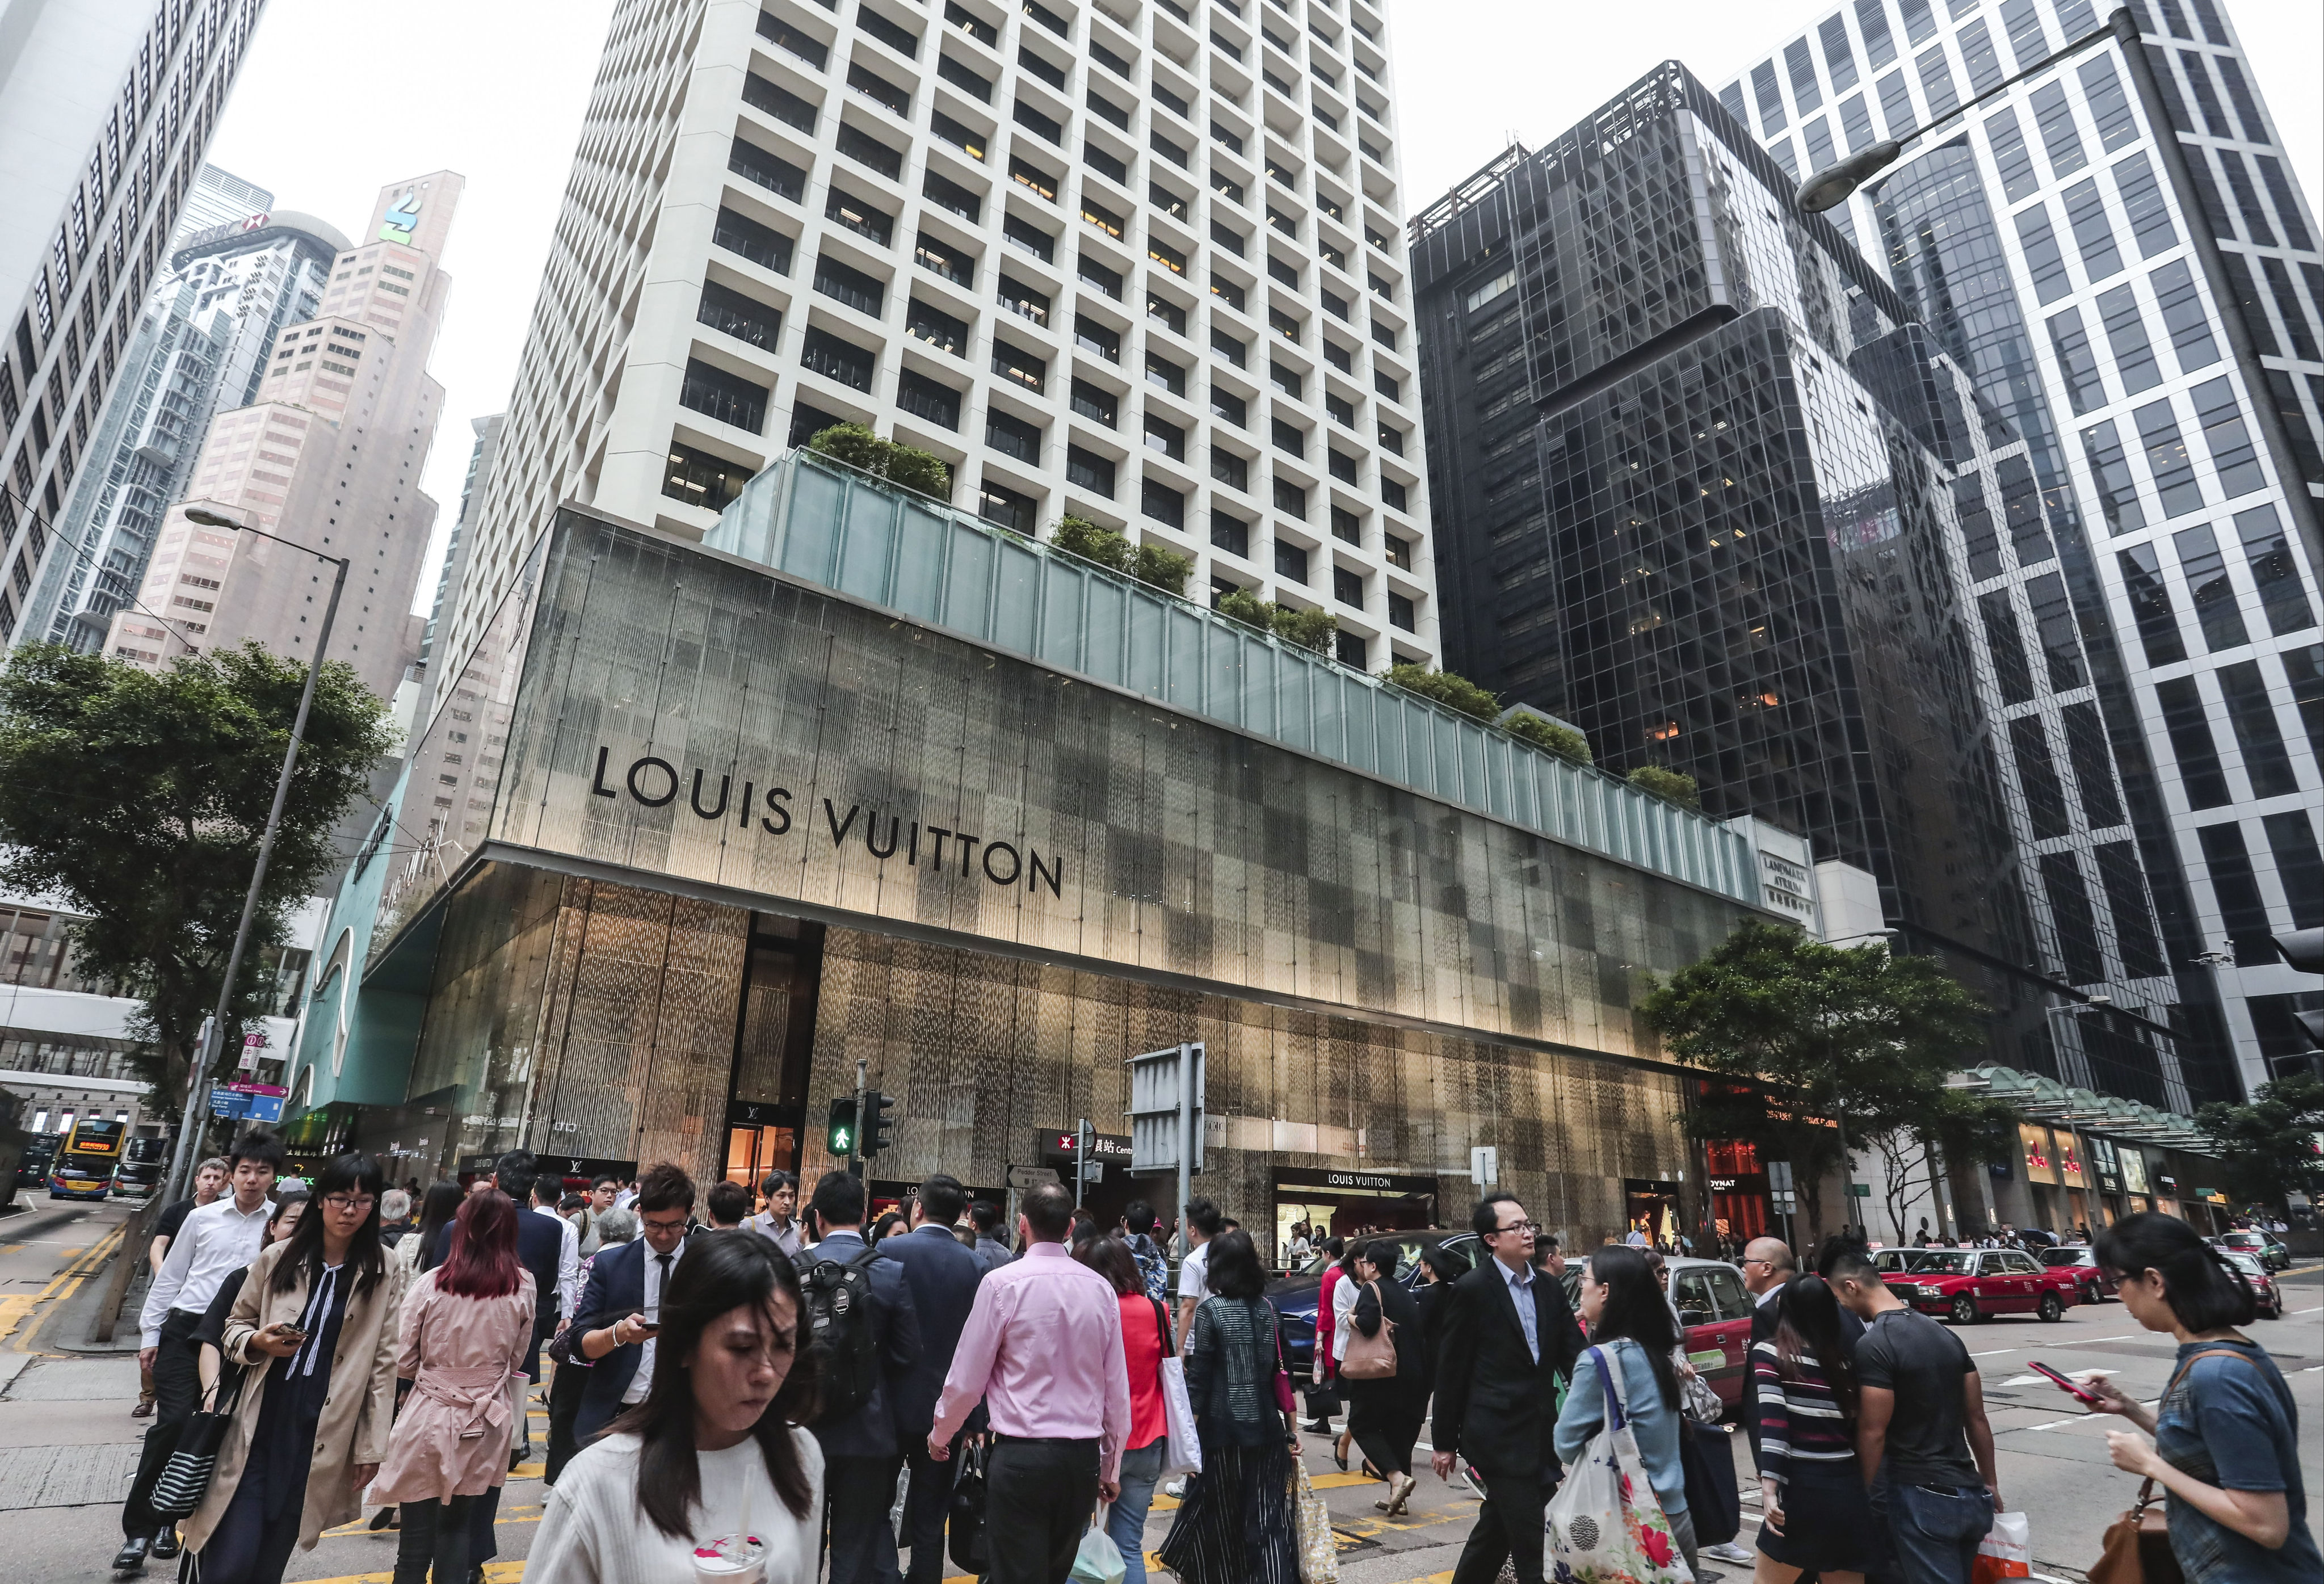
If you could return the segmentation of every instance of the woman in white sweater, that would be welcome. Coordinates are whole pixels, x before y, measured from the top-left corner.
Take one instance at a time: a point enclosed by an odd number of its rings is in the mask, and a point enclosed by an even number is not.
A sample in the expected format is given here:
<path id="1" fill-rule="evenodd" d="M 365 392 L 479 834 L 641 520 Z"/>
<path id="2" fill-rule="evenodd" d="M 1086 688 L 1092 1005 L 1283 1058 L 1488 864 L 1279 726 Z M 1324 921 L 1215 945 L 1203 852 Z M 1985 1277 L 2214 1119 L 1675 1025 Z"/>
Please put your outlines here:
<path id="1" fill-rule="evenodd" d="M 739 1584 L 814 1584 L 823 1498 L 822 1455 L 812 1435 L 795 1424 L 813 1391 L 807 1372 L 792 1373 L 799 1345 L 800 1294 L 793 1267 L 770 1241 L 746 1231 L 706 1231 L 688 1238 L 660 1300 L 654 1376 L 648 1395 L 566 1467 L 552 1494 L 526 1568 L 527 1584 L 696 1584 L 696 1552 L 726 1537 L 747 1533 L 761 1546 L 764 1573 L 738 1572 Z"/>

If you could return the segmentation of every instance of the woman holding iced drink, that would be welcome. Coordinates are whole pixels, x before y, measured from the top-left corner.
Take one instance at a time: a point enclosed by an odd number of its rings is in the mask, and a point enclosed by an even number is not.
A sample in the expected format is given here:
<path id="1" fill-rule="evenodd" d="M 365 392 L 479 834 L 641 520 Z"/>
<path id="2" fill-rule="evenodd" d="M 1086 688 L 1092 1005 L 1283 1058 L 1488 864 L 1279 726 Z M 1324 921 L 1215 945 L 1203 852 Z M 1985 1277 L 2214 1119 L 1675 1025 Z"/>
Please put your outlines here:
<path id="1" fill-rule="evenodd" d="M 812 1384 L 805 1368 L 796 1370 L 801 1298 L 794 1268 L 771 1241 L 752 1235 L 715 1233 L 690 1239 L 659 1302 L 654 1377 L 646 1398 L 614 1421 L 605 1436 L 574 1457 L 556 1485 L 526 1567 L 527 1584 L 812 1584 L 818 1565 L 817 1537 L 824 1499 L 820 1447 L 797 1423 L 811 1407 Z"/>

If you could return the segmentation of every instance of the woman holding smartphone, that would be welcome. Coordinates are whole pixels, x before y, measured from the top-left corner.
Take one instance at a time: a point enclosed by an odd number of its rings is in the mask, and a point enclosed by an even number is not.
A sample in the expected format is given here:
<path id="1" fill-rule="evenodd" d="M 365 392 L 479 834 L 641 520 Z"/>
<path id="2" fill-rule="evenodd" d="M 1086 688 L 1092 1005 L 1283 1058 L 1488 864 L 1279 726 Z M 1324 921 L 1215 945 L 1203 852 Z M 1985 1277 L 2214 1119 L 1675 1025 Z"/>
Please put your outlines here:
<path id="1" fill-rule="evenodd" d="M 311 1204 L 289 1239 L 264 1249 L 252 1266 L 223 1333 L 225 1358 L 251 1369 L 206 1498 L 181 1532 L 203 1584 L 280 1584 L 294 1548 L 312 1549 L 322 1531 L 360 1516 L 362 1494 L 383 1458 L 393 1408 L 395 1317 L 403 1289 L 377 1238 L 383 1174 L 370 1156 L 347 1153 L 318 1173 Z"/>
<path id="2" fill-rule="evenodd" d="M 403 1303 L 397 1374 L 413 1383 L 410 1397 L 396 1423 L 372 1499 L 399 1504 L 402 1516 L 393 1584 L 426 1584 L 432 1564 L 436 1584 L 466 1584 L 470 1506 L 475 1497 L 506 1480 L 511 1382 L 529 1361 L 535 1318 L 535 1279 L 519 1262 L 517 1208 L 495 1188 L 466 1198 L 458 1210 L 445 1263 L 416 1277 Z"/>
<path id="3" fill-rule="evenodd" d="M 2185 1221 L 2159 1212 L 2128 1215 L 2098 1235 L 2096 1260 L 2118 1284 L 2118 1295 L 2131 1316 L 2148 1331 L 2170 1333 L 2179 1344 L 2174 1374 L 2156 1408 L 2150 1410 L 2100 1375 L 2085 1387 L 2095 1412 L 2119 1414 L 2154 1440 L 2125 1429 L 2108 1432 L 2108 1450 L 2115 1466 L 2159 1485 L 2168 1493 L 2168 1539 L 2188 1584 L 2291 1584 L 2324 1578 L 2324 1558 L 2309 1527 L 2295 1401 L 2268 1350 L 2239 1332 L 2255 1312 L 2250 1288 Z"/>

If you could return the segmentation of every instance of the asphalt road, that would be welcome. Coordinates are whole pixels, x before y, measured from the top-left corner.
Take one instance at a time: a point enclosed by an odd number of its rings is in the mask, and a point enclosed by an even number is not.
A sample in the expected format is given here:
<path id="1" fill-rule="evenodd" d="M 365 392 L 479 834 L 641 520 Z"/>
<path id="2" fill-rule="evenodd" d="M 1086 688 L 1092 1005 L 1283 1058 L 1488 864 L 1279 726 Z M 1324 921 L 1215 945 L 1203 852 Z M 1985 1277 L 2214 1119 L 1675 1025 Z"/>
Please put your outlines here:
<path id="1" fill-rule="evenodd" d="M 127 1206 L 55 1205 L 41 1196 L 25 1213 L 0 1222 L 0 1552 L 6 1576 L 59 1584 L 103 1584 L 118 1539 L 117 1515 L 145 1422 L 128 1417 L 137 1392 L 134 1355 L 77 1356 L 67 1349 L 80 1338 L 57 1335 L 59 1315 Z M 2131 1501 L 2136 1481 L 2111 1468 L 2104 1443 L 2108 1422 L 2092 1422 L 2070 1398 L 2024 1368 L 2034 1358 L 2065 1371 L 2105 1368 L 2147 1400 L 2167 1383 L 2173 1348 L 2168 1337 L 2141 1332 L 2117 1303 L 2074 1309 L 2056 1326 L 2031 1319 L 1983 1322 L 1962 1333 L 1981 1369 L 1998 1439 L 2005 1497 L 2031 1517 L 2038 1572 L 2075 1579 L 2097 1557 L 2101 1530 Z M 1477 1499 L 1427 1472 L 1425 1439 L 1417 1456 L 1419 1486 L 1407 1515 L 1389 1521 L 1373 1508 L 1385 1487 L 1333 1466 L 1326 1437 L 1308 1436 L 1305 1466 L 1334 1518 L 1343 1584 L 1445 1584 L 1473 1520 Z M 2324 1264 L 2284 1278 L 2290 1312 L 2282 1322 L 2256 1322 L 2254 1333 L 2273 1349 L 2291 1383 L 2301 1415 L 2311 1525 L 2324 1526 Z M 290 1584 L 388 1584 L 394 1537 L 354 1526 L 327 1534 L 315 1551 L 294 1557 Z M 518 1579 L 546 1497 L 536 1463 L 523 1466 L 503 1493 L 498 1539 L 502 1556 L 485 1573 L 494 1584 Z M 1167 1533 L 1174 1504 L 1159 1497 L 1148 1532 L 1148 1555 Z M 1741 1584 L 1748 1568 L 1709 1563 L 1730 1582 Z M 1738 1439 L 1738 1472 L 1749 1478 L 1748 1455 Z M 534 1404 L 535 1447 L 545 1432 L 541 1408 Z M 175 1570 L 154 1563 L 146 1577 L 159 1581 Z M 1750 1542 L 1753 1492 L 1747 1499 L 1745 1544 Z"/>

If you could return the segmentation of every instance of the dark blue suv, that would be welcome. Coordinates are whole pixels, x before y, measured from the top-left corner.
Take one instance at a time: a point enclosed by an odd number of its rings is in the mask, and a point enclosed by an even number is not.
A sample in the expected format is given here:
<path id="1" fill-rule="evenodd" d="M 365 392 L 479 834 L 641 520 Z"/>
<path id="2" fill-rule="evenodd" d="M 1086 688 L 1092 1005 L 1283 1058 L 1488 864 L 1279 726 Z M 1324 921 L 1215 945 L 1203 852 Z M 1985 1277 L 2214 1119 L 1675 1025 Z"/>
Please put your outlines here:
<path id="1" fill-rule="evenodd" d="M 1318 1254 L 1307 1266 L 1272 1281 L 1264 1293 L 1279 1314 L 1287 1365 L 1296 1378 L 1307 1378 L 1313 1363 L 1319 1294 L 1323 1274 L 1334 1263 L 1330 1256 Z M 1400 1244 L 1399 1279 L 1408 1289 L 1420 1285 L 1420 1250 L 1441 1246 L 1466 1269 L 1474 1266 L 1482 1245 L 1473 1231 L 1433 1229 L 1399 1230 L 1378 1235 Z"/>

